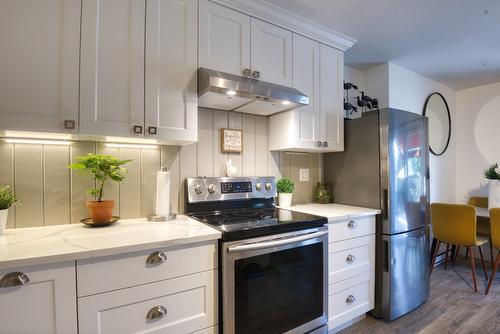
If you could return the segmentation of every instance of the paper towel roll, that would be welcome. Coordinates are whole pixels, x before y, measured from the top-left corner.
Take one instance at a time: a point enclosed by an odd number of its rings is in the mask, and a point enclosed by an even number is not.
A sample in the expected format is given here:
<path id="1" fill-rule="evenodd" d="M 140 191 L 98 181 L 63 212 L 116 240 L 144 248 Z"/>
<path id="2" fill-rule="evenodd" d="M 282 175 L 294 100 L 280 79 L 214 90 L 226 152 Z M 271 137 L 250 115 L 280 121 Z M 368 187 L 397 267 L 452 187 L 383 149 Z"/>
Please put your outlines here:
<path id="1" fill-rule="evenodd" d="M 166 171 L 158 171 L 157 174 L 156 190 L 155 205 L 155 214 L 158 216 L 165 216 L 163 217 L 169 216 L 170 204 L 170 172 Z"/>

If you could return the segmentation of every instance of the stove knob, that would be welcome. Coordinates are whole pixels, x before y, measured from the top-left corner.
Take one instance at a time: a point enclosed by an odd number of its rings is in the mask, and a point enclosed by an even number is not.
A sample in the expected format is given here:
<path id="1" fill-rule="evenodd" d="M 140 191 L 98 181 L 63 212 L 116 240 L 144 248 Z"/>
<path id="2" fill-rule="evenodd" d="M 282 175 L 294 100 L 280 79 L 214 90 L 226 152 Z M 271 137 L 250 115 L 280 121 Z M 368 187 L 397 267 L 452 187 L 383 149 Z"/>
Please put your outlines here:
<path id="1" fill-rule="evenodd" d="M 208 187 L 208 191 L 211 195 L 212 194 L 216 192 L 216 186 L 214 184 L 210 184 Z"/>
<path id="2" fill-rule="evenodd" d="M 262 184 L 261 183 L 257 183 L 255 187 L 257 191 L 261 191 L 262 189 Z"/>
<path id="3" fill-rule="evenodd" d="M 197 195 L 201 195 L 199 194 L 203 193 L 203 189 L 202 185 L 198 184 L 194 185 L 194 190 Z"/>
<path id="4" fill-rule="evenodd" d="M 272 189 L 272 184 L 270 183 L 266 183 L 265 187 L 267 191 L 271 191 Z"/>

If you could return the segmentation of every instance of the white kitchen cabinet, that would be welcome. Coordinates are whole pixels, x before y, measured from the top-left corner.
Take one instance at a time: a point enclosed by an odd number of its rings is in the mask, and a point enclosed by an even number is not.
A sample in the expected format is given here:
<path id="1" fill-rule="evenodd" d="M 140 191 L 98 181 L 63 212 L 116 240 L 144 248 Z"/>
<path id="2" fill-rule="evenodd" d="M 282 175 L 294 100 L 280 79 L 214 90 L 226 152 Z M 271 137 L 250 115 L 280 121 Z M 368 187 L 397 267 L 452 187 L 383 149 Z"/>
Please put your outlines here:
<path id="1" fill-rule="evenodd" d="M 334 221 L 328 224 L 329 232 L 329 280 L 329 295 L 328 328 L 331 333 L 335 333 L 361 319 L 366 313 L 374 308 L 375 245 L 375 216 L 370 215 L 366 216 L 356 217 L 346 220 Z"/>
<path id="2" fill-rule="evenodd" d="M 245 69 L 250 70 L 251 66 L 250 57 L 250 45 L 251 35 L 250 31 L 251 21 L 250 17 L 241 13 L 227 8 L 206 0 L 200 0 L 200 6 L 199 29 L 199 66 L 236 75 L 242 75 Z"/>
<path id="3" fill-rule="evenodd" d="M 146 18 L 146 41 L 145 132 L 147 137 L 157 138 L 181 142 L 189 142 L 196 141 L 198 132 L 197 119 L 197 50 L 198 0 L 148 0 Z"/>
<path id="4" fill-rule="evenodd" d="M 321 44 L 320 50 L 320 136 L 323 141 L 323 146 L 329 151 L 344 151 L 344 122 L 343 99 L 343 52 L 328 46 Z"/>
<path id="5" fill-rule="evenodd" d="M 80 91 L 80 133 L 88 135 L 128 136 L 136 136 L 143 137 L 144 113 L 144 58 L 145 16 L 146 4 L 145 0 L 83 0 L 82 13 Z M 134 132 L 134 126 L 140 126 L 140 130 L 136 127 Z"/>
<path id="6" fill-rule="evenodd" d="M 270 150 L 281 150 L 325 153 L 343 150 L 343 113 L 342 104 L 343 52 L 307 38 L 294 34 L 293 39 L 293 86 L 310 97 L 310 104 L 297 109 L 270 116 Z"/>
<path id="7" fill-rule="evenodd" d="M 292 32 L 257 19 L 253 18 L 251 20 L 251 65 L 252 73 L 259 73 L 258 77 L 264 81 L 287 86 L 293 86 L 292 75 Z"/>
<path id="8" fill-rule="evenodd" d="M 191 333 L 217 324 L 217 280 L 218 270 L 212 270 L 191 275 L 110 292 L 81 298 L 78 299 L 79 329 L 79 334 L 150 333 L 165 333 L 180 334 Z"/>
<path id="9" fill-rule="evenodd" d="M 7 277 L 17 277 L 24 274 L 23 278 L 29 280 L 26 284 L 12 287 L 0 287 L 0 334 L 19 334 L 23 333 L 38 334 L 66 334 L 77 333 L 76 287 L 75 270 L 75 265 L 72 261 L 64 263 L 16 268 L 5 270 L 0 270 L 0 284 L 7 281 Z M 13 282 L 17 282 L 20 280 L 15 278 Z"/>
<path id="10" fill-rule="evenodd" d="M 78 90 L 80 31 L 80 14 L 81 0 L 48 0 L 44 1 L 34 0 L 5 0 L 1 2 L 0 17 L 0 43 L 1 47 L 0 66 L 0 130 L 16 130 L 76 133 L 78 128 Z"/>
<path id="11" fill-rule="evenodd" d="M 292 86 L 292 32 L 287 30 L 206 0 L 200 0 L 199 53 L 199 65 L 202 67 L 237 75 L 251 76 L 271 83 Z"/>

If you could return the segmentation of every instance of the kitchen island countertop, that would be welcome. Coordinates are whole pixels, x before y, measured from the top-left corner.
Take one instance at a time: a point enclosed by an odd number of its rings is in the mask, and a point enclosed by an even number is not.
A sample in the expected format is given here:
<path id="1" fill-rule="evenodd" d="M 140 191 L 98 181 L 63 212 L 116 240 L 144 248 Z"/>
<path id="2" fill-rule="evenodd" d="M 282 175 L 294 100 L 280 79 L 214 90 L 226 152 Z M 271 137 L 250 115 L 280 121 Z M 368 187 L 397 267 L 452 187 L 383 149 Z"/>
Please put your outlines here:
<path id="1" fill-rule="evenodd" d="M 149 249 L 180 245 L 218 239 L 222 236 L 220 232 L 204 224 L 180 214 L 175 220 L 164 222 L 149 222 L 145 219 L 125 219 L 107 227 L 91 227 L 81 224 L 71 224 L 6 230 L 4 234 L 0 236 L 0 269 L 28 265 L 43 264 L 91 258 Z"/>

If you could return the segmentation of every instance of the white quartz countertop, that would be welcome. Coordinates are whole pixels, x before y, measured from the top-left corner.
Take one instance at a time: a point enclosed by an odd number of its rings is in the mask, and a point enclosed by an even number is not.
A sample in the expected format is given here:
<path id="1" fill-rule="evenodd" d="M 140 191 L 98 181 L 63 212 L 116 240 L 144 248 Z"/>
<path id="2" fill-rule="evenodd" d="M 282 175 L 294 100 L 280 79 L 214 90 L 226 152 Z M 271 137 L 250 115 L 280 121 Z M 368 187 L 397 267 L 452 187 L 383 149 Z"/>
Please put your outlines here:
<path id="1" fill-rule="evenodd" d="M 331 222 L 353 218 L 357 218 L 365 216 L 380 214 L 382 210 L 376 209 L 342 205 L 333 203 L 327 204 L 309 203 L 311 204 L 303 204 L 295 205 L 287 209 L 295 211 L 322 216 L 328 218 L 328 221 Z"/>
<path id="2" fill-rule="evenodd" d="M 218 231 L 186 216 L 179 215 L 177 219 L 167 222 L 149 222 L 145 219 L 137 219 L 121 220 L 113 225 L 102 227 L 91 227 L 81 224 L 74 224 L 6 230 L 4 234 L 0 236 L 0 269 L 26 265 L 42 264 L 90 258 L 129 252 L 219 239 L 222 234 Z"/>

